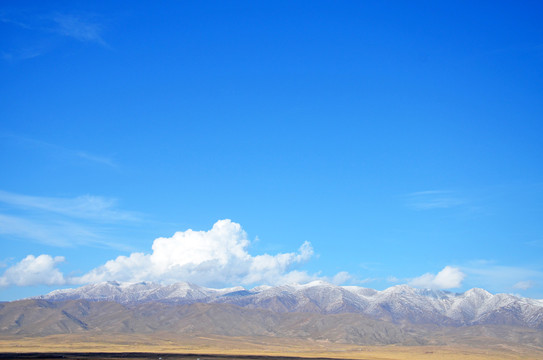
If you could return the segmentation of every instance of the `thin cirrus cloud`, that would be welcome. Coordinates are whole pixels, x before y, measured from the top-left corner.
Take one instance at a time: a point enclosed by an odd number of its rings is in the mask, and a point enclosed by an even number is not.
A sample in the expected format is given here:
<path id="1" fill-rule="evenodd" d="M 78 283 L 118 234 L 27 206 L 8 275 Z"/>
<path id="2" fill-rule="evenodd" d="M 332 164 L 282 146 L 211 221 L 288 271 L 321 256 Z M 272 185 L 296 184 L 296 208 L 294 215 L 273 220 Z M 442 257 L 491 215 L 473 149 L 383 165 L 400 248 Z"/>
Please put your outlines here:
<path id="1" fill-rule="evenodd" d="M 2 58 L 7 61 L 26 60 L 38 57 L 44 53 L 43 46 L 32 47 L 24 48 L 13 50 L 9 52 L 2 52 Z"/>
<path id="2" fill-rule="evenodd" d="M 118 169 L 119 167 L 117 163 L 112 158 L 91 153 L 87 151 L 77 150 L 40 140 L 11 133 L 0 133 L 0 138 L 4 139 L 5 143 L 15 148 L 20 147 L 27 148 L 41 153 L 53 158 L 82 160 L 86 162 L 93 163 L 106 166 L 111 168 Z"/>
<path id="3" fill-rule="evenodd" d="M 111 225 L 128 224 L 137 224 L 143 222 L 141 214 L 118 209 L 116 199 L 87 195 L 70 198 L 33 196 L 9 192 L 0 190 L 0 203 L 2 207 L 0 214 L 0 234 L 12 237 L 59 247 L 67 247 L 79 245 L 86 245 L 127 250 L 126 246 L 112 241 L 105 235 Z"/>
<path id="4" fill-rule="evenodd" d="M 115 168 L 119 166 L 111 159 L 107 157 L 99 156 L 82 151 L 74 151 L 74 155 L 75 155 L 83 159 L 89 160 L 89 161 L 109 166 L 110 167 Z"/>
<path id="5" fill-rule="evenodd" d="M 59 214 L 64 216 L 110 222 L 125 221 L 135 221 L 140 219 L 136 213 L 116 209 L 116 200 L 114 199 L 97 196 L 86 195 L 73 198 L 45 197 L 32 196 L 8 192 L 0 190 L 0 203 L 6 204 L 15 207 L 30 210 L 41 210 L 46 212 Z"/>
<path id="6" fill-rule="evenodd" d="M 465 200 L 459 197 L 453 191 L 439 190 L 430 190 L 428 191 L 423 191 L 411 193 L 406 195 L 406 202 L 408 207 L 417 210 L 423 210 L 444 209 L 456 207 L 465 204 Z"/>
<path id="7" fill-rule="evenodd" d="M 509 266 L 497 264 L 491 261 L 478 260 L 473 261 L 462 267 L 462 271 L 469 275 L 470 279 L 486 289 L 492 290 L 495 289 L 509 289 L 509 291 L 522 290 L 528 290 L 535 286 L 535 284 L 543 283 L 543 272 L 540 265 L 530 266 Z"/>
<path id="8" fill-rule="evenodd" d="M 65 259 L 61 257 L 51 257 L 50 255 L 28 256 L 18 263 L 8 268 L 0 278 L 0 286 L 23 286 L 40 284 L 53 285 L 93 283 L 110 280 L 135 282 L 142 281 L 152 281 L 162 283 L 171 283 L 181 281 L 188 281 L 209 286 L 223 286 L 231 284 L 263 284 L 302 283 L 317 279 L 318 277 L 296 269 L 297 266 L 309 260 L 313 255 L 313 248 L 309 242 L 304 242 L 296 252 L 274 254 L 252 255 L 247 250 L 250 244 L 246 234 L 239 224 L 226 219 L 217 221 L 209 231 L 197 231 L 189 230 L 177 232 L 171 237 L 154 239 L 151 253 L 133 253 L 128 256 L 121 256 L 111 260 L 80 277 L 65 277 L 56 266 Z M 340 272 L 332 279 L 341 283 L 351 277 L 345 272 Z"/>
<path id="9" fill-rule="evenodd" d="M 533 281 L 529 281 L 520 281 L 513 285 L 513 288 L 523 290 L 527 290 L 531 288 L 535 285 Z"/>
<path id="10" fill-rule="evenodd" d="M 78 16 L 70 14 L 63 14 L 59 13 L 51 17 L 55 25 L 50 29 L 57 33 L 77 40 L 83 42 L 94 42 L 107 47 L 107 44 L 103 38 L 103 25 L 97 22 L 89 16 Z"/>
<path id="11" fill-rule="evenodd" d="M 0 214 L 0 235 L 6 235 L 16 239 L 22 239 L 58 247 L 70 247 L 78 245 L 99 245 L 109 247 L 117 247 L 101 239 L 99 234 L 89 227 L 72 222 L 53 219 L 46 216 L 37 218 L 29 219 L 19 216 L 13 216 Z"/>
<path id="12" fill-rule="evenodd" d="M 31 59 L 45 54 L 59 47 L 61 42 L 57 41 L 64 38 L 75 40 L 79 42 L 97 44 L 105 48 L 111 48 L 104 38 L 104 33 L 105 27 L 97 15 L 88 13 L 82 13 L 74 14 L 57 12 L 52 14 L 21 12 L 10 12 L 4 11 L 0 13 L 0 23 L 10 27 L 11 29 L 19 32 L 18 43 L 12 44 L 10 49 L 4 48 L 0 49 L 4 60 L 13 61 Z M 30 40 L 26 35 L 30 33 L 34 35 Z"/>

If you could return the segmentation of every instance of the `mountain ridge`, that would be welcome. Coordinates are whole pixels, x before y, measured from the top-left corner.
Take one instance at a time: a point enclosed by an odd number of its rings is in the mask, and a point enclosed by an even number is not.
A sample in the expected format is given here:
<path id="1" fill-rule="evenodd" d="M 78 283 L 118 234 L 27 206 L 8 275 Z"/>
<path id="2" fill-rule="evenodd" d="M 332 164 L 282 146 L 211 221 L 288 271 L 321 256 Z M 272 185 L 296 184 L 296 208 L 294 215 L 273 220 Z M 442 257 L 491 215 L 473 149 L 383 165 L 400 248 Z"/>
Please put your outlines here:
<path id="1" fill-rule="evenodd" d="M 528 345 L 543 349 L 543 332 L 536 329 L 506 325 L 477 325 L 466 327 L 455 327 L 424 324 L 397 323 L 372 319 L 362 314 L 343 313 L 337 314 L 297 313 L 281 313 L 263 309 L 248 309 L 236 305 L 215 303 L 171 304 L 152 302 L 127 305 L 109 301 L 28 299 L 4 303 L 0 310 L 0 339 L 42 338 L 57 335 L 81 335 L 90 339 L 107 336 L 113 341 L 123 335 L 151 338 L 156 337 L 184 337 L 204 339 L 216 336 L 233 339 L 248 338 L 266 342 L 270 339 L 309 340 L 328 343 L 367 345 L 440 346 L 461 344 L 487 347 L 489 343 L 500 346 Z"/>
<path id="2" fill-rule="evenodd" d="M 196 303 L 217 304 L 229 304 L 248 309 L 261 309 L 279 313 L 352 314 L 361 314 L 375 320 L 383 320 L 398 323 L 429 324 L 449 326 L 498 325 L 509 325 L 539 329 L 543 329 L 543 300 L 524 298 L 508 294 L 492 294 L 483 289 L 474 288 L 462 293 L 456 293 L 440 290 L 418 289 L 405 285 L 397 285 L 381 291 L 355 286 L 338 286 L 321 281 L 317 281 L 302 285 L 296 284 L 276 286 L 261 286 L 250 289 L 246 289 L 241 286 L 222 289 L 213 289 L 186 282 L 163 285 L 150 282 L 128 283 L 111 281 L 86 285 L 79 288 L 58 290 L 30 299 L 54 301 L 76 300 L 107 301 L 133 306 L 144 303 L 153 302 L 175 305 L 187 305 Z"/>

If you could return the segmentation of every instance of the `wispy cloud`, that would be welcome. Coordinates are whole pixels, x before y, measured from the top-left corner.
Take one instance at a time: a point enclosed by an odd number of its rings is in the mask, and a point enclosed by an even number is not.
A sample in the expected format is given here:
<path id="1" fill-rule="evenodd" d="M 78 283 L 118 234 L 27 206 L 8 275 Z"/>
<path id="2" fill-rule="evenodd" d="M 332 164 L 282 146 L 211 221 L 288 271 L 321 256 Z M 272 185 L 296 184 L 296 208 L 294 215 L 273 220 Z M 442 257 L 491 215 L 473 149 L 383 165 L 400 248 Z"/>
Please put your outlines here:
<path id="1" fill-rule="evenodd" d="M 513 288 L 523 290 L 527 290 L 531 288 L 535 285 L 533 281 L 520 281 L 513 285 Z"/>
<path id="2" fill-rule="evenodd" d="M 0 235 L 6 235 L 13 239 L 26 239 L 31 241 L 59 247 L 68 247 L 85 244 L 105 245 L 104 241 L 100 241 L 100 236 L 92 231 L 90 227 L 83 226 L 73 222 L 68 222 L 57 219 L 52 219 L 45 217 L 33 217 L 29 219 L 21 216 L 13 216 L 0 213 Z"/>
<path id="3" fill-rule="evenodd" d="M 108 46 L 102 37 L 103 29 L 103 25 L 99 23 L 94 19 L 88 16 L 78 16 L 71 14 L 62 14 L 60 13 L 52 16 L 52 19 L 56 25 L 50 29 L 60 34 L 75 39 L 82 42 L 93 42 L 104 46 Z"/>
<path id="4" fill-rule="evenodd" d="M 460 197 L 455 193 L 451 191 L 439 190 L 432 190 L 428 191 L 421 191 L 412 193 L 405 195 L 407 206 L 416 210 L 423 210 L 444 209 L 456 207 L 465 204 L 466 200 Z"/>
<path id="5" fill-rule="evenodd" d="M 533 240 L 525 242 L 525 245 L 532 247 L 539 248 L 543 248 L 543 240 L 537 239 L 538 240 Z"/>
<path id="6" fill-rule="evenodd" d="M 35 58 L 43 54 L 44 52 L 44 47 L 30 47 L 28 48 L 23 48 L 11 51 L 12 52 L 2 52 L 2 58 L 7 61 L 11 61 L 24 60 Z"/>
<path id="7" fill-rule="evenodd" d="M 461 266 L 462 271 L 466 273 L 469 277 L 470 281 L 476 283 L 480 286 L 490 290 L 499 289 L 509 289 L 509 291 L 518 290 L 528 290 L 543 282 L 543 272 L 540 266 L 533 267 L 528 265 L 524 266 L 513 266 L 497 264 L 491 261 L 483 260 L 469 262 L 466 266 Z"/>
<path id="8" fill-rule="evenodd" d="M 126 221 L 132 221 L 139 220 L 135 212 L 122 211 L 115 208 L 117 200 L 98 196 L 85 195 L 72 198 L 61 198 L 32 196 L 13 193 L 0 190 L 0 203 L 7 204 L 21 208 L 42 210 L 59 214 L 69 217 L 98 220 L 107 222 Z"/>
<path id="9" fill-rule="evenodd" d="M 80 42 L 97 44 L 108 49 L 111 46 L 105 41 L 104 36 L 105 26 L 98 16 L 88 13 L 52 13 L 47 14 L 39 13 L 7 12 L 0 12 L 0 23 L 19 31 L 22 36 L 17 37 L 17 41 L 12 44 L 10 49 L 6 48 L 0 49 L 4 60 L 11 61 L 24 60 L 34 58 L 47 53 L 61 46 L 61 39 L 71 39 Z"/>
<path id="10" fill-rule="evenodd" d="M 6 12 L 0 12 L 0 22 L 3 23 L 13 25 L 23 29 L 32 30 L 34 30 L 34 28 L 28 24 L 22 21 L 20 21 L 14 18 L 9 16 Z"/>
<path id="11" fill-rule="evenodd" d="M 78 151 L 74 153 L 81 158 L 97 163 L 103 164 L 112 167 L 116 169 L 117 165 L 112 159 L 105 157 L 98 156 L 81 151 Z"/>
<path id="12" fill-rule="evenodd" d="M 10 139 L 23 146 L 40 150 L 40 151 L 45 152 L 54 156 L 59 156 L 65 158 L 81 159 L 87 162 L 108 166 L 108 167 L 118 169 L 119 165 L 111 158 L 90 153 L 86 151 L 71 149 L 63 146 L 23 136 L 7 133 L 0 133 L 0 138 Z"/>
<path id="13" fill-rule="evenodd" d="M 89 245 L 127 250 L 126 246 L 110 240 L 107 234 L 111 226 L 116 226 L 120 224 L 135 224 L 140 223 L 142 218 L 139 213 L 118 209 L 116 200 L 98 196 L 85 195 L 72 198 L 44 197 L 26 195 L 13 193 L 0 190 L 0 202 L 2 210 L 0 214 L 0 234 L 15 238 L 28 240 L 61 247 L 81 245 Z"/>

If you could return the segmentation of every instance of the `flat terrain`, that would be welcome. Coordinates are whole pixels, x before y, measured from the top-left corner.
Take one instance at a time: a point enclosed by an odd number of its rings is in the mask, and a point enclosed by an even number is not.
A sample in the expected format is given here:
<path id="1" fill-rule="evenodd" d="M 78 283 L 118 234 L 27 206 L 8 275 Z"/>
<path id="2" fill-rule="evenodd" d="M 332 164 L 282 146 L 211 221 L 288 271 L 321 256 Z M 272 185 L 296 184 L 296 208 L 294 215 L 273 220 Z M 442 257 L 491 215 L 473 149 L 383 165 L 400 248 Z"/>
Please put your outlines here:
<path id="1" fill-rule="evenodd" d="M 175 337 L 170 334 L 108 336 L 104 335 L 94 335 L 69 334 L 38 337 L 0 337 L 0 358 L 14 358 L 14 353 L 19 355 L 15 358 L 24 359 L 36 358 L 47 359 L 58 358 L 60 354 L 65 359 L 117 359 L 121 357 L 135 359 L 172 359 L 201 360 L 244 359 L 313 358 L 354 359 L 358 360 L 413 359 L 444 360 L 457 359 L 543 359 L 543 349 L 538 347 L 493 343 L 486 347 L 465 345 L 451 346 L 362 346 L 321 341 L 280 338 L 258 337 L 230 337 L 212 336 L 208 337 L 190 336 Z"/>
<path id="2" fill-rule="evenodd" d="M 290 357 L 249 356 L 203 355 L 183 354 L 126 353 L 0 353 L 0 359 L 11 359 L 30 360 L 34 359 L 47 360 L 59 359 L 78 360 L 116 360 L 121 359 L 142 360 L 146 359 L 177 360 L 309 360 L 308 358 Z M 335 360 L 328 358 L 313 358 L 312 360 Z"/>

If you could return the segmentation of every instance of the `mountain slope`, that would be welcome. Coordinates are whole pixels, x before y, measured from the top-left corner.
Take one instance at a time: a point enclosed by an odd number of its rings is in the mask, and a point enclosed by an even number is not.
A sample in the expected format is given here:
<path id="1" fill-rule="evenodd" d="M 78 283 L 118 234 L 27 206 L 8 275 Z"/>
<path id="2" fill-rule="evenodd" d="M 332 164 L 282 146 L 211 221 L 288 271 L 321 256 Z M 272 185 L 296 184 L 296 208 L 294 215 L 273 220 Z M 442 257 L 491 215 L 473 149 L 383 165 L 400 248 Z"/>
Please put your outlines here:
<path id="1" fill-rule="evenodd" d="M 113 302 L 78 300 L 57 301 L 37 300 L 23 300 L 5 304 L 0 311 L 0 335 L 43 336 L 56 334 L 75 333 L 146 334 L 161 332 L 204 336 L 210 334 L 226 336 L 255 336 L 303 338 L 349 343 L 368 344 L 389 344 L 396 343 L 419 344 L 425 340 L 407 332 L 397 325 L 391 323 L 370 319 L 360 314 L 347 314 L 325 315 L 310 313 L 280 313 L 259 309 L 247 309 L 229 304 L 207 304 L 199 303 L 179 305 L 149 302 L 128 306 Z"/>
<path id="2" fill-rule="evenodd" d="M 71 300 L 61 301 L 39 300 L 23 300 L 2 304 L 0 311 L 0 338 L 14 338 L 43 337 L 61 334 L 81 335 L 91 339 L 98 336 L 114 339 L 121 335 L 156 337 L 181 336 L 204 339 L 210 336 L 235 339 L 250 338 L 265 342 L 269 339 L 308 340 L 324 343 L 336 343 L 366 345 L 451 345 L 460 344 L 479 346 L 511 344 L 543 347 L 543 332 L 533 329 L 499 325 L 490 326 L 448 327 L 429 325 L 397 324 L 390 322 L 371 319 L 364 315 L 348 313 L 335 314 L 299 313 L 276 312 L 260 309 L 249 309 L 229 304 L 170 304 L 151 302 L 127 305 L 106 301 Z"/>
<path id="3" fill-rule="evenodd" d="M 273 287 L 259 287 L 248 290 L 240 287 L 225 289 L 211 289 L 188 283 L 180 283 L 164 286 L 152 283 L 127 283 L 109 282 L 84 286 L 76 289 L 56 290 L 37 299 L 57 301 L 83 299 L 94 301 L 112 301 L 127 305 L 133 305 L 151 302 L 159 302 L 167 304 L 192 304 L 196 303 L 219 304 L 230 304 L 249 309 L 263 309 L 281 313 L 348 314 L 362 314 L 375 319 L 391 321 L 397 323 L 430 324 L 453 326 L 476 325 L 511 325 L 539 329 L 543 329 L 543 301 L 518 297 L 506 294 L 492 294 L 482 289 L 473 289 L 460 294 L 436 290 L 422 290 L 403 285 L 396 286 L 380 291 L 352 286 L 336 286 L 320 281 L 302 285 L 288 285 Z"/>

